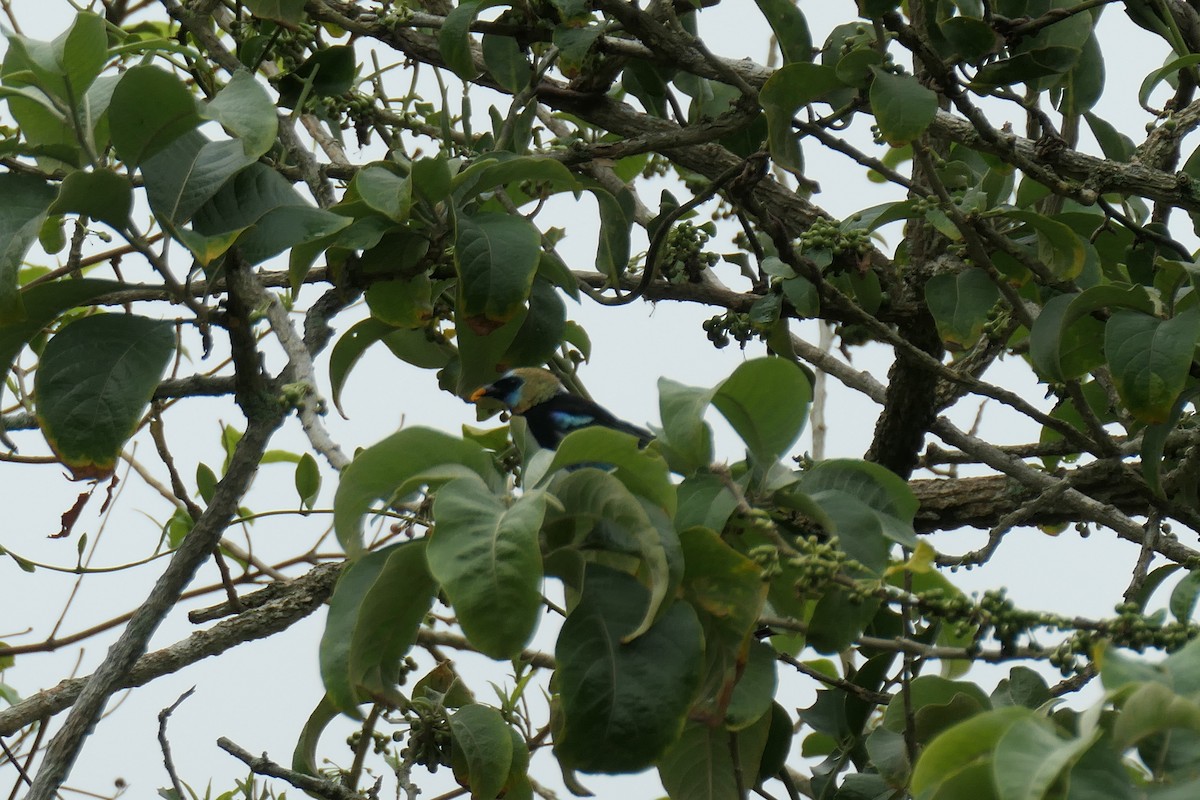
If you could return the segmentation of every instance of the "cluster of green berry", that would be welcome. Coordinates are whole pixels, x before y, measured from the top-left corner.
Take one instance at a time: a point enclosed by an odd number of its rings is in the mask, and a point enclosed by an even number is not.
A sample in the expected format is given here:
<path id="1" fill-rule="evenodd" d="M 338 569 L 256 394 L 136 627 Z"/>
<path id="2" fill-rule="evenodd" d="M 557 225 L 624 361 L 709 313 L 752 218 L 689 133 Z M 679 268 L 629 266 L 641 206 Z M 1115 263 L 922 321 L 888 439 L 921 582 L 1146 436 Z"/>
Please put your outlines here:
<path id="1" fill-rule="evenodd" d="M 1014 649 L 1019 638 L 1028 635 L 1034 628 L 1055 624 L 1055 620 L 1039 613 L 1018 609 L 1008 596 L 1005 588 L 985 591 L 978 604 L 981 627 L 981 636 L 986 635 L 989 629 L 992 637 L 1001 644 L 1002 649 Z"/>
<path id="2" fill-rule="evenodd" d="M 737 340 L 743 351 L 748 342 L 755 337 L 756 333 L 748 315 L 732 311 L 728 311 L 705 320 L 702 325 L 710 342 L 718 349 L 724 348 L 730 344 L 730 336 Z"/>
<path id="3" fill-rule="evenodd" d="M 1084 668 L 1095 640 L 1093 632 L 1089 631 L 1076 631 L 1060 643 L 1049 655 L 1047 659 L 1049 664 L 1058 669 L 1061 675 L 1066 676 L 1080 673 Z"/>
<path id="4" fill-rule="evenodd" d="M 1098 631 L 1116 645 L 1140 652 L 1150 648 L 1171 652 L 1179 649 L 1200 634 L 1200 628 L 1189 621 L 1173 621 L 1165 623 L 1145 614 L 1136 603 L 1128 602 L 1115 606 L 1116 618 L 1101 625 Z"/>
<path id="5" fill-rule="evenodd" d="M 797 570 L 799 574 L 794 583 L 795 589 L 799 597 L 820 597 L 834 582 L 837 577 L 847 571 L 855 571 L 861 569 L 862 565 L 850 558 L 838 546 L 838 537 L 826 537 L 811 535 L 797 538 L 796 547 L 798 554 L 789 558 L 786 563 L 788 567 Z M 857 599 L 866 599 L 864 595 Z"/>
<path id="6" fill-rule="evenodd" d="M 840 57 L 844 57 L 857 50 L 873 47 L 876 39 L 874 30 L 864 25 L 860 24 L 855 26 L 854 33 L 845 37 L 842 41 L 839 53 Z"/>
<path id="7" fill-rule="evenodd" d="M 393 737 L 373 730 L 370 735 L 372 742 L 372 753 L 379 755 L 385 754 L 393 740 Z M 347 744 L 352 751 L 357 752 L 360 746 L 363 731 L 357 729 L 347 737 Z"/>
<path id="8" fill-rule="evenodd" d="M 703 271 L 716 265 L 720 259 L 717 253 L 704 252 L 704 246 L 716 232 L 716 225 L 710 221 L 698 226 L 694 225 L 691 221 L 685 220 L 675 226 L 667 235 L 659 257 L 659 275 L 670 283 L 699 282 Z"/>
<path id="9" fill-rule="evenodd" d="M 406 716 L 409 720 L 408 743 L 401 752 L 401 756 L 404 760 L 427 768 L 431 773 L 435 773 L 440 765 L 450 765 L 452 742 L 452 736 L 445 709 L 441 702 L 424 696 L 417 696 L 412 699 Z M 398 741 L 403 734 L 397 731 L 392 738 Z"/>
<path id="10" fill-rule="evenodd" d="M 917 593 L 917 608 L 927 621 L 952 625 L 955 636 L 959 639 L 965 639 L 975 635 L 979 616 L 975 603 L 966 595 L 956 592 L 947 592 L 940 587 Z"/>
<path id="11" fill-rule="evenodd" d="M 277 26 L 270 33 L 271 51 L 268 57 L 274 58 L 282 71 L 286 72 L 294 70 L 307 59 L 314 45 L 318 40 L 318 26 L 310 22 L 302 22 L 290 27 Z M 246 42 L 255 37 L 268 36 L 263 30 L 263 23 L 257 20 L 246 18 L 231 21 L 230 33 L 238 43 Z"/>
<path id="12" fill-rule="evenodd" d="M 641 176 L 645 179 L 649 179 L 657 177 L 664 177 L 670 173 L 671 169 L 671 162 L 663 156 L 652 153 L 646 162 L 642 169 Z"/>
<path id="13" fill-rule="evenodd" d="M 746 555 L 757 564 L 762 570 L 765 578 L 772 578 L 782 574 L 782 567 L 779 550 L 776 546 L 769 544 L 763 544 L 752 547 Z"/>
<path id="14" fill-rule="evenodd" d="M 836 221 L 824 218 L 816 218 L 800 236 L 800 242 L 805 252 L 816 250 L 826 250 L 837 256 L 845 252 L 864 254 L 871 249 L 870 231 L 858 228 L 843 231 Z"/>

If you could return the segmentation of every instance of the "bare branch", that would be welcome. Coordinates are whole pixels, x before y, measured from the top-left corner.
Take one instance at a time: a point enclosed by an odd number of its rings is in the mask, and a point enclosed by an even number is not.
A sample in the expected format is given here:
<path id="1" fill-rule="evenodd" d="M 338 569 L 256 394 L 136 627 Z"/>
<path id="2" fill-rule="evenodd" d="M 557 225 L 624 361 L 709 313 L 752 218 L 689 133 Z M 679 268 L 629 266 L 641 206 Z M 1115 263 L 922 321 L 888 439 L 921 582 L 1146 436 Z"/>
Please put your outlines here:
<path id="1" fill-rule="evenodd" d="M 365 795 L 343 786 L 337 782 L 315 777 L 283 767 L 267 758 L 266 754 L 256 757 L 226 738 L 222 737 L 217 740 L 218 746 L 246 764 L 249 769 L 256 774 L 282 779 L 295 787 L 308 793 L 332 800 L 363 800 Z"/>
<path id="2" fill-rule="evenodd" d="M 321 608 L 331 592 L 341 565 L 327 564 L 316 567 L 303 576 L 287 584 L 288 590 L 277 598 L 162 649 L 142 656 L 120 677 L 115 686 L 116 690 L 138 687 L 243 643 L 269 637 L 287 628 Z M 64 680 L 56 686 L 33 695 L 14 705 L 0 710 L 0 736 L 9 736 L 35 721 L 48 718 L 70 707 L 81 694 L 90 677 Z"/>

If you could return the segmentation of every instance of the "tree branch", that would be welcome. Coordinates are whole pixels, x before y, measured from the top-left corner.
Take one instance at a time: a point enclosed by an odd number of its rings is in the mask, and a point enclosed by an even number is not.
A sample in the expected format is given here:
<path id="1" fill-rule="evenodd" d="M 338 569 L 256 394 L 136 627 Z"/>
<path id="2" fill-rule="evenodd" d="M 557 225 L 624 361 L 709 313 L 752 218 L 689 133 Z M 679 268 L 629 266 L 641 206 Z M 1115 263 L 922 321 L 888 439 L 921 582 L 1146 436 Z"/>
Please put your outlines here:
<path id="1" fill-rule="evenodd" d="M 265 604 L 255 607 L 167 647 L 142 656 L 115 682 L 114 690 L 139 687 L 165 675 L 172 674 L 203 659 L 220 654 L 240 644 L 269 637 L 286 629 L 319 609 L 331 593 L 342 564 L 323 564 L 314 568 L 304 575 L 286 584 L 287 590 Z M 53 716 L 68 708 L 74 703 L 90 680 L 92 676 L 61 681 L 56 686 L 33 695 L 14 705 L 0 710 L 0 736 L 10 736 L 29 724 Z M 250 605 L 257 592 L 242 599 L 244 604 Z M 270 587 L 261 591 L 279 592 Z"/>
<path id="2" fill-rule="evenodd" d="M 337 782 L 315 777 L 282 767 L 269 759 L 264 755 L 256 757 L 226 738 L 222 737 L 216 741 L 219 747 L 243 762 L 253 773 L 281 779 L 301 790 L 331 800 L 363 800 L 363 794 L 343 786 Z"/>
<path id="3" fill-rule="evenodd" d="M 27 800 L 51 800 L 65 780 L 83 744 L 112 695 L 145 650 L 148 641 L 204 561 L 212 554 L 250 485 L 270 439 L 284 418 L 284 408 L 277 403 L 265 402 L 261 395 L 267 388 L 259 369 L 248 317 L 233 306 L 238 294 L 230 293 L 231 340 L 238 381 L 238 401 L 248 419 L 247 429 L 235 448 L 227 472 L 218 483 L 208 507 L 181 543 L 144 603 L 137 609 L 120 638 L 109 650 L 103 663 L 87 681 L 65 723 L 49 744 Z M 235 263 L 229 269 L 241 269 Z"/>

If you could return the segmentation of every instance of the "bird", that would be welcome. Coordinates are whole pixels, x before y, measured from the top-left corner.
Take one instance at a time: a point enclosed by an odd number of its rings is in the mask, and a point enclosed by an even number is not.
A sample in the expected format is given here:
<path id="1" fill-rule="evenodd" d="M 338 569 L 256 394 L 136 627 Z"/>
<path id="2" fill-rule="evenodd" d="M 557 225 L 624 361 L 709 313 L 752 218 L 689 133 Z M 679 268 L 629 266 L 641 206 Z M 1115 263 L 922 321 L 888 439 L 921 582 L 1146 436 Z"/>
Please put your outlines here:
<path id="1" fill-rule="evenodd" d="M 567 434 L 582 428 L 598 425 L 629 434 L 637 438 L 639 447 L 644 447 L 655 437 L 650 431 L 619 419 L 611 413 L 589 399 L 570 393 L 556 375 L 546 369 L 527 367 L 512 369 L 493 383 L 476 389 L 469 398 L 473 403 L 485 398 L 494 399 L 505 405 L 515 415 L 522 416 L 526 421 L 530 432 L 539 446 L 554 451 Z"/>

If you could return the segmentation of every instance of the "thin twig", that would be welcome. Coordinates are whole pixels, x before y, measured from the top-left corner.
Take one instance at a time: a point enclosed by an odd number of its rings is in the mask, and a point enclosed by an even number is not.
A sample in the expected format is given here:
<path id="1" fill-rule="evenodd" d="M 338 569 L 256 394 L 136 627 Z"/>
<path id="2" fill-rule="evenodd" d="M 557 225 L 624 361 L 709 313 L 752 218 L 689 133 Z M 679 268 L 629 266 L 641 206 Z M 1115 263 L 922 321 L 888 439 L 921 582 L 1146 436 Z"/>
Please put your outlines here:
<path id="1" fill-rule="evenodd" d="M 331 780 L 315 777 L 286 768 L 272 761 L 264 754 L 257 757 L 237 745 L 225 737 L 217 739 L 217 746 L 244 763 L 253 773 L 281 779 L 301 790 L 329 800 L 363 800 L 363 795 Z"/>
<path id="2" fill-rule="evenodd" d="M 158 732 L 158 739 L 163 756 L 164 765 L 169 776 L 177 798 L 181 800 L 186 797 L 181 780 L 179 778 L 174 765 L 166 732 L 169 717 L 179 706 L 195 692 L 194 685 L 186 691 L 170 706 L 161 710 L 158 716 L 159 723 Z"/>

